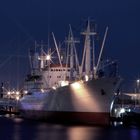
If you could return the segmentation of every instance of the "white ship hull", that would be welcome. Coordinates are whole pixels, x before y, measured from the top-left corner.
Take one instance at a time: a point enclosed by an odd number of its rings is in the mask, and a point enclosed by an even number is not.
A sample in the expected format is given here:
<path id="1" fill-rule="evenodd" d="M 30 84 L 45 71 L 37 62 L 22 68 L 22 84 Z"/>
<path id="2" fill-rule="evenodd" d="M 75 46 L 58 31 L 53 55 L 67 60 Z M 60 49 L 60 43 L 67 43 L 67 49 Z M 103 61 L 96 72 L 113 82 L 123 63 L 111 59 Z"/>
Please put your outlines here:
<path id="1" fill-rule="evenodd" d="M 113 102 L 114 93 L 119 85 L 119 78 L 117 78 L 117 65 L 115 61 L 111 61 L 107 59 L 105 62 L 102 58 L 102 53 L 108 29 L 106 29 L 100 52 L 96 63 L 95 52 L 95 42 L 94 37 L 96 34 L 95 30 L 92 27 L 88 18 L 86 30 L 81 34 L 85 36 L 84 46 L 77 51 L 75 45 L 78 42 L 74 39 L 71 27 L 69 33 L 68 38 L 66 41 L 67 44 L 66 51 L 62 51 L 63 49 L 59 48 L 55 39 L 54 34 L 52 34 L 55 46 L 55 50 L 49 48 L 46 53 L 41 45 L 40 55 L 36 52 L 36 48 L 34 54 L 30 56 L 31 66 L 31 74 L 27 76 L 26 82 L 26 86 L 24 86 L 24 90 L 27 90 L 30 94 L 25 95 L 20 101 L 20 111 L 23 116 L 27 118 L 36 119 L 44 119 L 49 121 L 54 120 L 52 121 L 81 122 L 89 122 L 101 124 L 105 123 L 109 123 L 111 104 L 112 100 Z M 82 53 L 78 59 L 77 52 L 82 48 Z M 47 88 L 49 90 L 44 90 Z M 37 46 L 34 47 L 37 48 Z"/>
<path id="2" fill-rule="evenodd" d="M 98 79 L 94 79 L 87 82 L 85 82 L 79 81 L 78 86 L 74 83 L 68 86 L 62 87 L 55 90 L 50 90 L 46 92 L 42 93 L 35 93 L 35 92 L 30 95 L 27 95 L 22 98 L 20 102 L 20 111 L 22 116 L 27 118 L 36 119 L 41 119 L 51 121 L 51 120 L 60 121 L 75 122 L 75 121 L 79 122 L 96 123 L 102 124 L 105 123 L 109 123 L 109 119 L 111 104 L 112 101 L 114 96 L 114 91 L 116 87 L 117 84 L 118 86 L 119 79 L 117 78 L 102 78 Z"/>

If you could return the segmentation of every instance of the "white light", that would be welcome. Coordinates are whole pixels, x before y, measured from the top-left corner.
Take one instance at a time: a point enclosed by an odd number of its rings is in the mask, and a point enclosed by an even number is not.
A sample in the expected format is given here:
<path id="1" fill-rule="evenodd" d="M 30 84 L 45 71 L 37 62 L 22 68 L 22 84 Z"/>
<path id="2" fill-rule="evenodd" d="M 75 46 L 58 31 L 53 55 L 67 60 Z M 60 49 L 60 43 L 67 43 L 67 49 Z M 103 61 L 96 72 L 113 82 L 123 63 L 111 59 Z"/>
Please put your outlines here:
<path id="1" fill-rule="evenodd" d="M 71 84 L 74 89 L 79 89 L 80 88 L 80 84 L 78 82 L 74 82 L 76 83 Z"/>
<path id="2" fill-rule="evenodd" d="M 16 91 L 16 94 L 19 95 L 19 91 Z"/>
<path id="3" fill-rule="evenodd" d="M 41 60 L 40 56 L 39 58 L 38 56 L 38 60 Z"/>
<path id="4" fill-rule="evenodd" d="M 26 94 L 29 92 L 26 90 L 23 92 Z"/>
<path id="5" fill-rule="evenodd" d="M 41 92 L 44 93 L 44 89 L 41 89 Z"/>
<path id="6" fill-rule="evenodd" d="M 46 60 L 51 60 L 51 56 L 49 55 L 47 55 L 46 58 Z"/>
<path id="7" fill-rule="evenodd" d="M 67 81 L 61 81 L 61 87 L 66 86 L 70 83 Z"/>
<path id="8" fill-rule="evenodd" d="M 55 86 L 51 87 L 55 90 L 56 90 L 56 87 Z"/>
<path id="9" fill-rule="evenodd" d="M 123 108 L 121 108 L 120 111 L 120 113 L 125 113 L 125 109 Z"/>
<path id="10" fill-rule="evenodd" d="M 137 79 L 137 83 L 140 83 L 140 79 Z"/>
<path id="11" fill-rule="evenodd" d="M 88 75 L 85 75 L 85 81 L 88 81 L 89 79 Z"/>
<path id="12" fill-rule="evenodd" d="M 63 60 L 63 56 L 61 56 L 61 60 Z"/>
<path id="13" fill-rule="evenodd" d="M 9 91 L 6 93 L 9 95 L 12 93 Z"/>
<path id="14" fill-rule="evenodd" d="M 16 100 L 18 101 L 19 100 L 19 96 L 16 96 Z"/>

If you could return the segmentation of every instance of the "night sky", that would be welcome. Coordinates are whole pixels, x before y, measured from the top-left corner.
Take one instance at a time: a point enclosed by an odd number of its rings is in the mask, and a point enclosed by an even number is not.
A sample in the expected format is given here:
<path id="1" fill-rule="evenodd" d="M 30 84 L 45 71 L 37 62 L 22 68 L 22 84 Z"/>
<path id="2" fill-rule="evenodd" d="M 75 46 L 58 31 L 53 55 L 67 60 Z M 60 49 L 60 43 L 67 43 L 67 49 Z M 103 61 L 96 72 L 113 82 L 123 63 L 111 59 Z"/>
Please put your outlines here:
<path id="1" fill-rule="evenodd" d="M 0 3 L 0 67 L 0 81 L 6 82 L 8 84 L 12 87 L 18 88 L 21 86 L 25 76 L 29 70 L 28 55 L 28 51 L 31 46 L 34 46 L 34 40 L 47 42 L 48 38 L 48 33 L 53 31 L 55 35 L 57 40 L 63 41 L 68 32 L 69 26 L 67 25 L 71 24 L 74 29 L 79 28 L 79 26 L 83 20 L 89 17 L 95 20 L 98 25 L 97 31 L 99 31 L 103 37 L 106 25 L 109 27 L 104 53 L 109 57 L 116 59 L 119 63 L 119 67 L 120 75 L 125 79 L 133 80 L 137 79 L 140 75 L 140 34 L 140 0 L 115 0 L 117 1 L 109 0 L 6 0 Z"/>

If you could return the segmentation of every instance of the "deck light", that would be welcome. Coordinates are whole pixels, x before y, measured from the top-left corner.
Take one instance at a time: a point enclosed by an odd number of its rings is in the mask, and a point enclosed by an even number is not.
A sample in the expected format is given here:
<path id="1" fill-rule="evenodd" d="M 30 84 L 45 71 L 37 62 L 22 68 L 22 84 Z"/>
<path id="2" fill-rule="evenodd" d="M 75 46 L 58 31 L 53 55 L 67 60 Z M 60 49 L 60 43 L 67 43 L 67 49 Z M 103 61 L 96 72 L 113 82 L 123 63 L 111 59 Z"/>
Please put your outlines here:
<path id="1" fill-rule="evenodd" d="M 46 56 L 46 60 L 51 60 L 51 56 L 49 54 Z"/>

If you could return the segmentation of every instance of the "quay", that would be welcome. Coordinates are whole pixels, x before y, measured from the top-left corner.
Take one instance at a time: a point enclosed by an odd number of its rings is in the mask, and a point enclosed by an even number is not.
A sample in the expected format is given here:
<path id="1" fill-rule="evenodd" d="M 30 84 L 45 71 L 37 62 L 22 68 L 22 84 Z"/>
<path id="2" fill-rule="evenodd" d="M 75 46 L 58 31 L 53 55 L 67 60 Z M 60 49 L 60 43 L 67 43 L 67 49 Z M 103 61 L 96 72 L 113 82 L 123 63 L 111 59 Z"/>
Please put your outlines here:
<path id="1" fill-rule="evenodd" d="M 0 92 L 0 115 L 5 114 L 19 114 L 18 107 L 18 103 L 21 96 L 21 95 L 19 91 L 11 90 L 13 91 L 8 90 L 5 88 L 3 83 L 1 83 Z"/>
<path id="2" fill-rule="evenodd" d="M 4 98 L 0 99 L 0 115 L 3 114 L 7 114 L 5 113 L 12 114 L 19 114 L 18 107 L 18 100 L 14 99 L 11 99 Z"/>
<path id="3" fill-rule="evenodd" d="M 0 115 L 3 114 L 19 114 L 19 110 L 18 107 L 19 100 L 21 97 L 21 92 L 18 91 L 13 89 L 14 90 L 6 90 L 9 89 L 5 87 L 3 82 L 2 81 L 0 88 Z"/>

